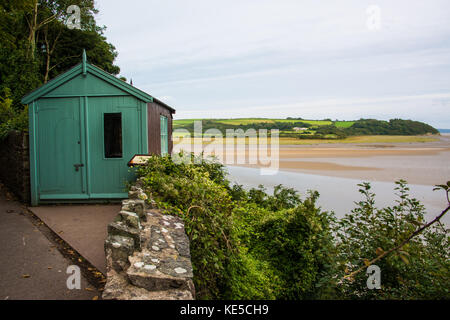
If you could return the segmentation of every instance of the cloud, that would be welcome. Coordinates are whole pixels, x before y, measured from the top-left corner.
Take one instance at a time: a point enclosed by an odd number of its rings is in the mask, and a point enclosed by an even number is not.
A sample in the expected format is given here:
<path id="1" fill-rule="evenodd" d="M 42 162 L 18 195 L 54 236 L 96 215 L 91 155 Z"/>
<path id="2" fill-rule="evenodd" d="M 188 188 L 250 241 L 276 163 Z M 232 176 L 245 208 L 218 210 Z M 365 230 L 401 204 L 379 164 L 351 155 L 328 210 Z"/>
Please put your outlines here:
<path id="1" fill-rule="evenodd" d="M 234 107 L 224 108 L 218 111 L 197 109 L 193 106 L 189 108 L 184 112 L 193 118 L 210 117 L 226 117 L 232 114 L 239 114 L 239 117 L 254 117 L 256 112 L 264 112 L 271 117 L 301 117 L 307 119 L 321 119 L 328 118 L 344 120 L 352 120 L 362 118 L 375 118 L 387 120 L 393 118 L 400 118 L 416 120 L 428 120 L 446 113 L 450 105 L 450 93 L 439 93 L 410 96 L 401 96 L 341 99 L 310 100 L 300 101 L 295 103 L 285 104 L 251 105 L 244 108 Z M 415 112 L 410 111 L 411 106 L 423 106 Z"/>
<path id="2" fill-rule="evenodd" d="M 177 118 L 219 114 L 223 117 L 237 117 L 249 114 L 260 117 L 282 114 L 288 116 L 297 108 L 307 108 L 313 119 L 329 113 L 328 117 L 350 118 L 362 114 L 392 117 L 400 114 L 450 128 L 450 121 L 438 113 L 446 110 L 437 108 L 433 114 L 422 111 L 431 103 L 427 95 L 450 93 L 450 3 L 446 0 L 427 1 L 379 0 L 375 2 L 362 0 L 337 1 L 259 0 L 217 2 L 213 1 L 165 1 L 147 0 L 126 2 L 115 0 L 101 0 L 96 2 L 100 10 L 99 23 L 107 25 L 106 35 L 119 51 L 118 63 L 124 75 L 133 78 L 134 85 L 158 97 L 171 97 L 166 101 L 177 109 Z M 367 7 L 375 3 L 381 10 L 381 29 L 373 32 L 367 28 Z M 341 101 L 338 113 L 326 101 Z M 361 110 L 360 104 L 371 107 Z M 391 97 L 404 97 L 397 101 Z"/>

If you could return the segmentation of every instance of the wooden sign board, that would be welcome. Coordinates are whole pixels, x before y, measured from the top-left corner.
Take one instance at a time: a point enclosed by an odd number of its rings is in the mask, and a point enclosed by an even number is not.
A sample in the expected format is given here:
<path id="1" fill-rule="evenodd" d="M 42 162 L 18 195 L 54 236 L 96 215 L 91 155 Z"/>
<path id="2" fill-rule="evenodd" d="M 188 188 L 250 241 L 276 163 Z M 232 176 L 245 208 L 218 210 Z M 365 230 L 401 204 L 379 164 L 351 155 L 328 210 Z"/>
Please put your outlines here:
<path id="1" fill-rule="evenodd" d="M 132 157 L 132 159 L 128 162 L 128 166 L 130 167 L 139 165 L 143 165 L 146 164 L 147 160 L 151 157 L 151 155 L 143 154 L 137 154 Z"/>

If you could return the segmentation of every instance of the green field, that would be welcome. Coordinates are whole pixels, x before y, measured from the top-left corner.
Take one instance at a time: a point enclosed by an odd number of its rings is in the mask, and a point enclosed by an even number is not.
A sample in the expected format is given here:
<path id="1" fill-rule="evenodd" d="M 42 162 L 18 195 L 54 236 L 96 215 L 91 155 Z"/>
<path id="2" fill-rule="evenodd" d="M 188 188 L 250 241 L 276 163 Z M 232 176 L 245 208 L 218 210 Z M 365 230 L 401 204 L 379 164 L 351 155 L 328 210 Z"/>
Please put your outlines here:
<path id="1" fill-rule="evenodd" d="M 365 143 L 426 142 L 435 140 L 438 138 L 426 136 L 432 134 L 438 134 L 436 129 L 424 123 L 416 121 L 396 119 L 388 121 L 383 121 L 372 119 L 363 119 L 352 121 L 333 121 L 329 119 L 319 120 L 286 118 L 288 119 L 260 118 L 238 118 L 234 119 L 188 119 L 174 120 L 173 125 L 173 129 L 175 130 L 174 137 L 179 138 L 187 134 L 175 131 L 182 128 L 184 132 L 189 131 L 193 137 L 194 121 L 202 120 L 202 136 L 205 138 L 214 136 L 212 129 L 218 129 L 224 137 L 228 129 L 236 130 L 241 129 L 245 132 L 250 132 L 247 130 L 254 129 L 258 133 L 262 128 L 270 132 L 271 129 L 279 129 L 280 144 L 306 144 L 329 143 Z"/>
<path id="2" fill-rule="evenodd" d="M 334 124 L 336 127 L 347 128 L 351 126 L 356 122 L 354 121 L 338 121 L 334 122 Z"/>

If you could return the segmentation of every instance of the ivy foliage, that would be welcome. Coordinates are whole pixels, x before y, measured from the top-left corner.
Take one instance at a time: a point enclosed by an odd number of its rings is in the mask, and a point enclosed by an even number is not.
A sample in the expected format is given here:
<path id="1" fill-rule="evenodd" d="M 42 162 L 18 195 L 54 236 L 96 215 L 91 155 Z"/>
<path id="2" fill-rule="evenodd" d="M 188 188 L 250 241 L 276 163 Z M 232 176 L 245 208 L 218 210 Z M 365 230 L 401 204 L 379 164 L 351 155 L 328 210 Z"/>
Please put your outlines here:
<path id="1" fill-rule="evenodd" d="M 13 108 L 13 101 L 10 97 L 10 91 L 6 88 L 4 95 L 4 97 L 0 96 L 0 140 L 5 138 L 8 134 L 10 132 L 14 130 L 23 131 L 28 131 L 28 110 L 26 106 L 23 110 L 18 110 Z"/>
<path id="2" fill-rule="evenodd" d="M 352 279 L 342 281 L 338 286 L 342 297 L 357 299 L 450 299 L 450 240 L 448 232 L 443 224 L 439 222 L 433 226 L 424 230 L 419 236 L 413 238 L 403 247 L 375 263 L 381 269 L 381 290 L 369 290 L 366 284 L 367 276 L 363 271 Z M 375 195 L 372 191 L 369 183 L 360 184 L 360 192 L 363 196 L 363 200 L 357 203 L 357 207 L 335 225 L 338 251 L 337 259 L 339 266 L 337 273 L 341 279 L 345 275 L 366 264 L 373 259 L 399 244 L 425 223 L 425 208 L 417 199 L 410 197 L 406 181 L 401 180 L 396 183 L 395 191 L 398 198 L 395 205 L 380 209 L 375 208 Z"/>
<path id="3" fill-rule="evenodd" d="M 295 190 L 277 186 L 271 196 L 261 187 L 247 191 L 238 185 L 231 186 L 225 178 L 226 172 L 221 164 L 191 155 L 188 163 L 175 163 L 169 156 L 163 157 L 154 156 L 150 158 L 148 164 L 137 169 L 138 176 L 142 177 L 146 191 L 167 213 L 178 215 L 184 219 L 186 231 L 190 240 L 196 290 L 199 298 L 230 299 L 296 299 L 320 297 L 319 289 L 321 276 L 331 264 L 332 241 L 329 214 L 316 207 L 318 192 L 311 192 L 303 201 Z"/>
<path id="4" fill-rule="evenodd" d="M 226 178 L 227 173 L 221 164 L 198 156 L 180 153 L 176 158 L 152 156 L 146 165 L 136 168 L 137 175 L 142 178 L 145 190 L 167 214 L 174 214 L 183 218 L 190 243 L 197 298 L 204 299 L 427 299 L 450 298 L 449 247 L 450 241 L 444 226 L 440 224 L 423 232 L 420 237 L 413 238 L 406 246 L 376 262 L 382 271 L 380 290 L 368 290 L 366 282 L 368 277 L 363 271 L 351 280 L 343 279 L 345 275 L 365 265 L 372 259 L 400 243 L 425 222 L 425 209 L 416 199 L 411 198 L 405 181 L 397 182 L 398 201 L 392 206 L 380 209 L 375 208 L 375 197 L 368 183 L 359 184 L 362 199 L 351 213 L 339 220 L 331 213 L 321 210 L 317 205 L 318 193 L 312 190 L 302 198 L 294 189 L 276 186 L 272 194 L 268 194 L 262 185 L 246 191 L 241 185 L 231 185 Z"/>

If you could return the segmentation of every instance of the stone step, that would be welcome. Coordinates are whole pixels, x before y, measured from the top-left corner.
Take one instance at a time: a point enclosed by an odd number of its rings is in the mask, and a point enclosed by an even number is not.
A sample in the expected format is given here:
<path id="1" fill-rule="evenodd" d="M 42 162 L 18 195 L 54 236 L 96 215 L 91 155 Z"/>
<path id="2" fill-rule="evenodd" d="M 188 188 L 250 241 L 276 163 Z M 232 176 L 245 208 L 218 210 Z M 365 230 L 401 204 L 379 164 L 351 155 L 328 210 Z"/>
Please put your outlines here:
<path id="1" fill-rule="evenodd" d="M 111 235 L 110 233 L 105 241 L 104 247 L 106 256 L 110 256 L 111 259 L 110 264 L 111 266 L 120 270 L 126 270 L 129 264 L 128 257 L 133 254 L 134 250 L 134 240 L 131 238 L 118 235 Z"/>
<path id="2" fill-rule="evenodd" d="M 192 277 L 192 268 L 188 259 L 184 258 L 175 258 L 167 256 L 163 258 L 159 255 L 150 255 L 144 256 L 140 254 L 129 257 L 130 265 L 126 272 L 130 282 L 137 286 L 150 291 L 155 291 L 175 289 L 184 290 L 193 290 Z"/>
<path id="3" fill-rule="evenodd" d="M 102 298 L 106 300 L 194 300 L 191 290 L 174 289 L 155 291 L 150 291 L 140 287 L 137 287 L 127 281 L 126 277 L 120 274 L 113 269 L 108 270 L 108 280 L 103 291 Z"/>
<path id="4" fill-rule="evenodd" d="M 140 250 L 141 248 L 141 241 L 140 230 L 135 228 L 131 228 L 121 221 L 117 221 L 119 222 L 113 222 L 109 223 L 107 231 L 108 230 L 108 235 L 113 235 L 127 237 L 132 238 L 134 241 L 134 246 L 136 250 Z"/>
<path id="5" fill-rule="evenodd" d="M 185 232 L 183 220 L 179 217 L 163 214 L 160 210 L 147 208 L 143 200 L 133 199 L 122 201 L 122 209 L 114 221 L 108 225 L 108 237 L 105 243 L 105 249 L 107 264 L 107 281 L 103 295 L 103 299 L 195 299 L 195 289 L 193 283 L 193 272 L 190 255 L 189 240 Z"/>

